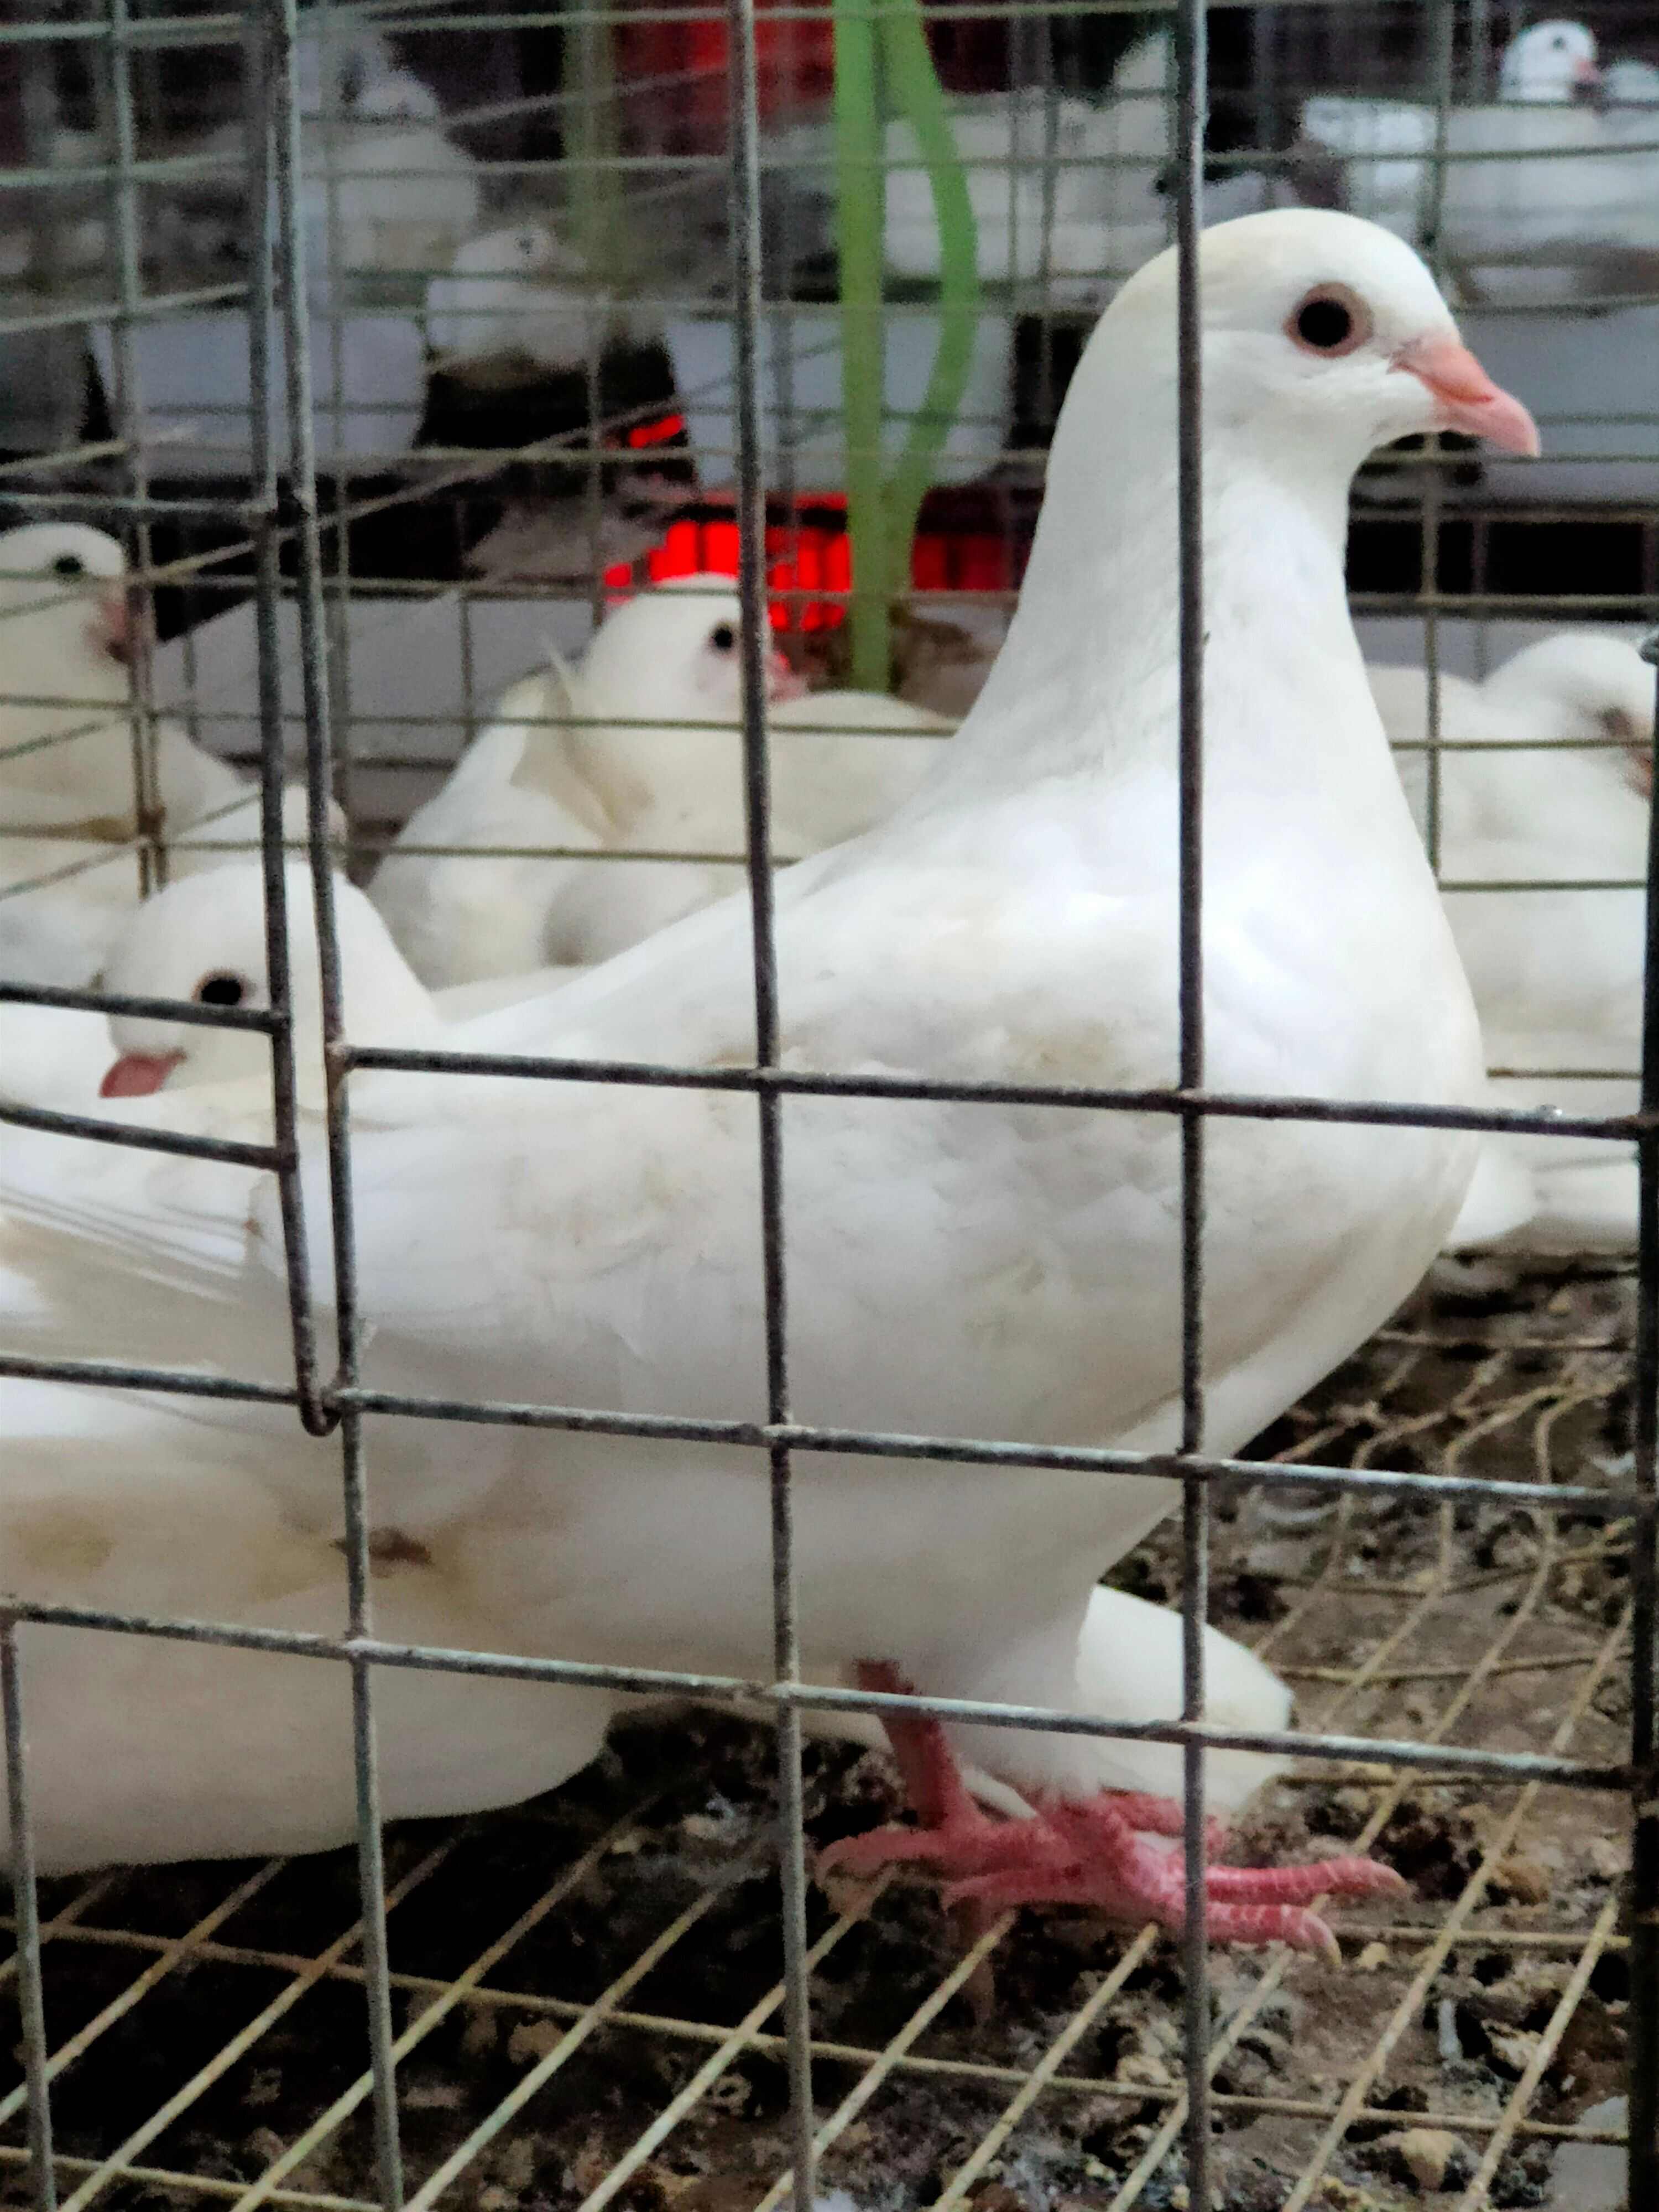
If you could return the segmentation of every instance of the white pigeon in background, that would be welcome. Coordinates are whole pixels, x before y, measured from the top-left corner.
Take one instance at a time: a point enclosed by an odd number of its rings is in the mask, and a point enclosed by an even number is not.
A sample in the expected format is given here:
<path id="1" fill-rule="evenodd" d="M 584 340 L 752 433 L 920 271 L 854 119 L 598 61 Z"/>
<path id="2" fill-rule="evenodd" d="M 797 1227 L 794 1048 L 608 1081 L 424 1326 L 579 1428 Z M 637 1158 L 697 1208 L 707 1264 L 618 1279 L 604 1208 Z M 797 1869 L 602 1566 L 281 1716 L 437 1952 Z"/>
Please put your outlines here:
<path id="1" fill-rule="evenodd" d="M 1437 210 L 1434 159 L 1439 134 L 1433 106 L 1321 94 L 1304 103 L 1304 135 L 1345 157 L 1347 204 L 1414 243 L 1435 230 L 1461 289 L 1474 298 L 1511 304 L 1555 303 L 1620 287 L 1620 271 L 1606 257 L 1655 243 L 1659 166 L 1626 142 L 1631 135 L 1588 101 L 1603 89 L 1595 36 L 1581 24 L 1553 20 L 1522 31 L 1504 51 L 1497 102 L 1452 105 L 1445 117 L 1445 173 Z M 1550 247 L 1568 249 L 1573 258 L 1556 263 L 1539 258 Z"/>
<path id="2" fill-rule="evenodd" d="M 582 257 L 561 241 L 547 222 L 526 222 L 470 240 L 456 251 L 449 274 L 433 278 L 427 289 L 426 322 L 428 343 L 442 368 L 502 355 L 523 355 L 545 369 L 583 369 L 603 349 L 614 316 L 611 296 L 590 277 Z"/>
<path id="3" fill-rule="evenodd" d="M 1637 180 L 1598 107 L 1589 103 L 1601 83 L 1594 35 L 1581 24 L 1553 21 L 1532 26 L 1506 47 L 1499 70 L 1499 104 L 1456 107 L 1447 122 L 1448 167 L 1441 218 L 1445 249 L 1468 298 L 1503 304 L 1550 304 L 1597 292 L 1601 285 L 1588 256 L 1615 241 L 1619 206 Z M 1539 258 L 1551 247 L 1569 249 L 1570 257 L 1556 264 Z"/>
<path id="4" fill-rule="evenodd" d="M 1553 105 L 1572 96 L 1594 94 L 1602 85 L 1596 40 L 1589 28 L 1577 21 L 1556 19 L 1536 24 L 1522 32 L 1506 46 L 1499 65 L 1498 91 L 1501 101 Z"/>
<path id="5" fill-rule="evenodd" d="M 1480 371 L 1421 262 L 1385 233 L 1347 216 L 1299 210 L 1218 226 L 1201 240 L 1206 522 L 1206 1079 L 1219 1091 L 1462 1103 L 1484 1080 L 1468 989 L 1366 684 L 1343 587 L 1346 492 L 1376 444 L 1448 427 L 1534 452 L 1531 418 Z M 961 732 L 893 817 L 787 872 L 775 902 L 784 1064 L 944 1079 L 1173 1087 L 1177 1077 L 1176 260 L 1162 255 L 1123 288 L 1085 350 L 1061 411 L 1033 552 L 1005 650 Z M 827 1095 L 784 1102 L 792 1399 L 796 1419 L 885 1431 L 1165 1451 L 1180 1431 L 1179 1117 Z M 764 1409 L 755 1113 L 727 1091 L 381 1074 L 353 1081 L 357 1268 L 369 1383 L 747 1423 Z M 815 1669 L 855 1666 L 865 1685 L 1069 1708 L 1093 1587 L 1179 1494 L 1158 1479 L 803 1451 L 794 1505 L 801 1644 Z M 575 1655 L 756 1673 L 771 1663 L 773 1583 L 764 1462 L 742 1446 L 467 1425 L 419 1479 L 398 1441 L 434 1566 L 469 1573 L 526 1641 Z M 1477 1146 L 1458 1131 L 1224 1117 L 1207 1127 L 1206 1448 L 1234 1452 L 1386 1318 L 1432 1258 L 1462 1199 Z M 1061 1900 L 1179 1923 L 1182 1871 L 1113 1802 L 1110 1743 L 1060 1734 L 893 1724 L 930 1826 L 840 1846 L 842 1865 L 921 1856 L 990 1902 Z M 3 1160 L 9 1231 L 71 1276 L 98 1329 L 135 1269 L 153 1288 L 144 1320 L 198 1358 L 236 1366 L 280 1328 L 284 1300 L 271 1192 L 173 1194 L 152 1161 L 100 1163 L 95 1188 L 65 1182 L 67 1140 L 21 1130 Z M 738 899 L 696 915 L 552 994 L 452 1031 L 469 1048 L 741 1067 L 755 1049 L 750 913 Z M 1368 1862 L 1212 1873 L 1216 1937 L 1329 1944 L 1304 1905 L 1320 1893 L 1398 1886 Z M 1042 1806 L 1036 1820 L 998 1822 L 966 1804 L 954 1764 L 961 1752 Z M 63 1346 L 88 1324 L 35 1280 L 28 1337 Z M 307 1218 L 327 1220 L 320 1164 L 307 1144 Z"/>
<path id="6" fill-rule="evenodd" d="M 1629 640 L 1574 629 L 1540 640 L 1513 656 L 1480 685 L 1443 678 L 1440 712 L 1440 869 L 1446 882 L 1640 881 L 1645 871 L 1650 805 L 1655 678 Z M 1446 891 L 1445 902 L 1481 1018 L 1489 1066 L 1540 1071 L 1493 1085 L 1497 1103 L 1587 1114 L 1632 1112 L 1638 1103 L 1643 963 L 1643 892 L 1639 890 Z M 1486 1148 L 1482 1179 L 1452 1237 L 1454 1249 L 1487 1244 L 1510 1235 L 1529 1247 L 1629 1249 L 1635 1238 L 1637 1196 L 1633 1149 L 1602 1139 L 1541 1136 L 1493 1139 Z M 1370 677 L 1390 738 L 1405 746 L 1401 768 L 1419 823 L 1425 816 L 1427 681 L 1419 669 L 1375 668 Z"/>
<path id="7" fill-rule="evenodd" d="M 34 524 L 0 534 L 0 821 L 86 829 L 95 836 L 128 836 L 136 826 L 128 665 L 136 617 L 128 598 L 126 558 L 116 540 L 82 524 Z M 178 726 L 163 716 L 155 722 L 157 773 L 161 805 L 180 823 L 194 820 L 214 804 L 243 795 L 247 787 L 231 768 L 193 744 Z"/>
<path id="8" fill-rule="evenodd" d="M 1659 66 L 1638 59 L 1621 58 L 1609 63 L 1601 73 L 1601 94 L 1603 104 L 1611 113 L 1634 126 L 1651 124 L 1652 118 L 1644 116 L 1640 111 L 1659 106 Z"/>
<path id="9" fill-rule="evenodd" d="M 78 524 L 34 524 L 0 535 L 0 975 L 12 981 L 80 986 L 96 972 L 114 928 L 141 892 L 129 664 L 135 622 L 123 549 L 105 533 Z M 234 769 L 194 744 L 174 721 L 154 719 L 154 756 L 164 837 L 246 796 L 247 787 Z"/>
<path id="10" fill-rule="evenodd" d="M 373 881 L 370 893 L 417 973 L 434 986 L 471 981 L 551 962 L 583 965 L 607 957 L 739 885 L 744 838 L 738 602 L 728 578 L 696 574 L 623 603 L 599 629 L 574 671 L 559 663 L 511 688 L 441 791 L 412 816 Z M 775 854 L 793 860 L 855 833 L 892 810 L 927 772 L 932 750 L 911 738 L 941 736 L 952 726 L 941 717 L 876 694 L 805 692 L 780 653 L 767 662 Z M 732 854 L 728 863 L 537 858 L 535 846 L 613 854 L 630 849 Z M 446 854 L 420 848 L 465 848 Z"/>
<path id="11" fill-rule="evenodd" d="M 346 87 L 348 98 L 331 117 L 324 111 L 302 118 L 300 213 L 313 279 L 433 275 L 447 269 L 455 251 L 479 228 L 483 202 L 478 166 L 444 131 L 442 106 L 419 76 L 392 66 L 383 40 L 365 42 Z"/>

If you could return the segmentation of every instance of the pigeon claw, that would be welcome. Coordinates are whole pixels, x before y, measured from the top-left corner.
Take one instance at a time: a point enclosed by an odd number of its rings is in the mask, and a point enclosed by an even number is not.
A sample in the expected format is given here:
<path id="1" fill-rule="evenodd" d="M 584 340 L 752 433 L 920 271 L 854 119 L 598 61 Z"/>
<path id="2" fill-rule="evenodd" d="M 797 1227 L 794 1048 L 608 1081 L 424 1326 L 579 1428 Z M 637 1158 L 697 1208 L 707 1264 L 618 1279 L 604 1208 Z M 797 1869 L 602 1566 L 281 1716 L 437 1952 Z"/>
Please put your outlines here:
<path id="1" fill-rule="evenodd" d="M 925 1863 L 945 1877 L 945 1902 L 997 1910 L 1040 1903 L 1090 1908 L 1120 1923 L 1139 1925 L 1150 1921 L 1178 1934 L 1186 1923 L 1186 1894 L 1183 1856 L 1148 1839 L 1181 1833 L 1181 1808 L 1170 1801 L 1105 1793 L 1085 1801 L 1049 1802 L 1030 1820 L 996 1819 L 973 1808 L 932 1827 L 888 1826 L 842 1840 L 821 1855 L 819 1866 L 867 1877 L 896 1863 Z M 1330 1928 L 1309 1905 L 1320 1898 L 1404 1894 L 1407 1886 L 1393 1870 L 1370 1859 L 1346 1857 L 1297 1866 L 1257 1869 L 1209 1865 L 1205 1874 L 1206 1934 L 1213 1942 L 1256 1946 L 1279 1942 L 1340 1962 Z M 1210 1822 L 1211 1849 L 1219 1831 Z"/>

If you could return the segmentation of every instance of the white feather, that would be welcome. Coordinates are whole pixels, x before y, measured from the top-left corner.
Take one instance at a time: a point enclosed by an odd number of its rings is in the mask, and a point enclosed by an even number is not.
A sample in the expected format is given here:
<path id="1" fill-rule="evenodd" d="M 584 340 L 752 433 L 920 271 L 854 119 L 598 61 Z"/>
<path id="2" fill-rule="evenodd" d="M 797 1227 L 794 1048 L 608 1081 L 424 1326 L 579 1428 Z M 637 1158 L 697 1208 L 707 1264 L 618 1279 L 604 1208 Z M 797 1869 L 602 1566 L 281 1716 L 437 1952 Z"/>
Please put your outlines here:
<path id="1" fill-rule="evenodd" d="M 1441 685 L 1441 869 L 1448 883 L 1640 879 L 1645 870 L 1650 808 L 1644 785 L 1652 742 L 1653 675 L 1627 640 L 1567 630 L 1524 649 L 1478 686 L 1450 678 Z M 1637 1105 L 1642 980 L 1641 890 L 1457 891 L 1445 893 L 1448 911 L 1482 1019 L 1489 1065 L 1564 1073 L 1496 1084 L 1495 1103 L 1588 1114 L 1629 1112 Z M 1544 1232 L 1522 1202 L 1522 1176 L 1532 1180 L 1538 1220 L 1550 1217 L 1552 1244 L 1571 1240 L 1571 1208 L 1548 1188 L 1556 1176 L 1572 1170 L 1571 1189 L 1591 1194 L 1584 1234 L 1604 1249 L 1621 1205 L 1627 1245 L 1635 1232 L 1635 1168 L 1623 1148 L 1599 1139 L 1532 1137 L 1495 1140 L 1499 1159 L 1480 1181 L 1455 1234 L 1457 1248 L 1516 1237 L 1530 1244 Z M 1427 729 L 1426 680 L 1417 669 L 1372 669 L 1371 684 L 1393 740 L 1419 746 Z M 1401 754 L 1402 772 L 1421 820 L 1426 769 L 1422 751 Z M 1629 1072 L 1624 1080 L 1571 1081 L 1573 1069 Z"/>
<path id="2" fill-rule="evenodd" d="M 783 1054 L 787 1066 L 1145 1087 L 1176 1078 L 1174 266 L 1165 256 L 1125 287 L 1085 352 L 1064 406 L 1031 561 L 1006 648 L 959 736 L 890 822 L 786 872 L 776 899 Z M 1346 609 L 1342 565 L 1347 482 L 1367 450 L 1436 423 L 1439 403 L 1399 356 L 1453 330 L 1427 272 L 1396 240 L 1348 217 L 1297 211 L 1219 227 L 1204 240 L 1206 538 L 1206 1079 L 1219 1090 L 1462 1102 L 1482 1080 L 1474 1010 L 1371 702 Z M 1179 1136 L 1174 1116 L 813 1097 L 783 1108 L 793 1405 L 799 1418 L 898 1431 L 1167 1449 L 1179 1433 Z M 730 1092 L 382 1074 L 354 1084 L 354 1181 L 370 1383 L 745 1421 L 765 1410 L 754 1107 Z M 763 1463 L 743 1448 L 471 1428 L 390 1443 L 400 1526 L 442 1527 L 445 1556 L 529 1642 L 647 1662 L 763 1669 L 771 1652 L 770 1534 Z M 1077 1645 L 1095 1583 L 1173 1502 L 1160 1481 L 802 1453 L 796 1533 L 803 1646 L 822 1666 L 881 1656 L 934 1693 L 1066 1705 L 1078 1695 Z M 1384 1319 L 1437 1250 L 1464 1195 L 1475 1147 L 1457 1133 L 1227 1118 L 1208 1133 L 1208 1446 L 1235 1449 Z M 749 914 L 732 901 L 688 919 L 549 996 L 465 1024 L 469 1046 L 728 1067 L 754 1052 Z M 192 1264 L 204 1225 L 128 1206 L 117 1239 L 102 1201 L 80 1202 L 81 1275 L 165 1264 L 185 1288 L 149 1304 L 203 1358 L 240 1358 L 249 1318 L 280 1330 L 281 1255 L 269 1193 L 256 1192 L 252 1238 L 222 1212 L 210 1225 L 231 1263 Z M 991 1729 L 951 1732 L 966 1756 L 1018 1789 L 1089 1789 L 1113 1771 L 1109 1746 Z M 1338 360 L 1299 351 L 1284 329 L 1310 284 L 1340 281 L 1367 301 L 1373 335 Z M 52 1198 L 49 1165 L 33 1146 L 25 1174 L 6 1159 L 7 1203 L 41 1242 Z M 305 1173 L 311 1221 L 326 1216 L 316 1161 Z"/>
<path id="3" fill-rule="evenodd" d="M 416 971 L 438 986 L 556 963 L 584 965 L 605 958 L 741 885 L 745 833 L 738 641 L 741 611 L 726 578 L 696 575 L 625 604 L 599 629 L 577 671 L 560 664 L 513 687 L 441 791 L 412 817 L 373 882 L 371 895 Z M 799 687 L 775 654 L 769 671 L 774 852 L 792 860 L 856 833 L 889 813 L 927 772 L 945 720 L 900 701 L 850 691 L 796 696 Z M 580 852 L 672 851 L 732 854 L 728 863 L 489 857 L 489 848 L 529 848 L 540 843 Z M 462 847 L 447 856 L 417 848 Z"/>

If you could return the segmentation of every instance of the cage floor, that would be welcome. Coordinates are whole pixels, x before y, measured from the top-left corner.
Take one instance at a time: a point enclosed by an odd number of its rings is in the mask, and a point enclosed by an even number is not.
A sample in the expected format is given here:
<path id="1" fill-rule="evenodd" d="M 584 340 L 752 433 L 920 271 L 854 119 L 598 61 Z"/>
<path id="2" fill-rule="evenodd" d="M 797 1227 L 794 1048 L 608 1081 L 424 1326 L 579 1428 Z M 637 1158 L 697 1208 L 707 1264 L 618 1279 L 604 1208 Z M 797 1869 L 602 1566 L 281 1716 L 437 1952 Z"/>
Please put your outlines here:
<path id="1" fill-rule="evenodd" d="M 757 2212 L 788 2201 L 770 1735 L 728 1715 L 624 1728 L 602 1761 L 571 1785 L 514 1814 L 397 1828 L 387 1838 L 402 2140 L 409 2203 L 478 2212 Z M 1626 1966 L 1620 1918 L 1627 1808 L 1613 1796 L 1310 1763 L 1267 1790 L 1243 1830 L 1243 1854 L 1372 1847 L 1409 1877 L 1412 1899 L 1340 1914 L 1343 1970 L 1283 1954 L 1213 1954 L 1216 2203 L 1228 2212 L 1583 2204 L 1589 2148 L 1558 2172 L 1564 2135 L 1609 2136 L 1600 2106 L 1623 2088 Z M 813 1895 L 813 2022 L 825 2212 L 975 2205 L 980 2212 L 1175 2212 L 1182 2206 L 1180 1966 L 1170 1942 L 1061 1911 L 1006 1920 L 969 1953 L 926 1887 L 892 1882 L 874 1898 Z M 349 2212 L 377 2203 L 352 1853 L 291 1862 L 213 1863 L 49 1882 L 41 1896 L 60 2202 L 66 2207 L 291 2207 Z M 1492 1505 L 1277 1498 L 1245 1487 L 1216 1498 L 1212 1615 L 1287 1675 L 1304 1726 L 1619 1760 L 1628 1745 L 1627 1553 L 1620 1528 Z M 1389 1328 L 1261 1440 L 1260 1455 L 1527 1480 L 1614 1480 L 1628 1464 L 1632 1283 L 1620 1271 L 1447 1267 Z M 820 1743 L 806 1754 L 811 1836 L 818 1844 L 884 1814 L 893 1800 L 884 1759 Z M 27 2203 L 21 2091 L 0 2093 L 0 2204 Z M 1116 1577 L 1146 1595 L 1178 1594 L 1179 1539 L 1166 1528 Z M 0 2035 L 15 2079 L 15 2010 Z"/>

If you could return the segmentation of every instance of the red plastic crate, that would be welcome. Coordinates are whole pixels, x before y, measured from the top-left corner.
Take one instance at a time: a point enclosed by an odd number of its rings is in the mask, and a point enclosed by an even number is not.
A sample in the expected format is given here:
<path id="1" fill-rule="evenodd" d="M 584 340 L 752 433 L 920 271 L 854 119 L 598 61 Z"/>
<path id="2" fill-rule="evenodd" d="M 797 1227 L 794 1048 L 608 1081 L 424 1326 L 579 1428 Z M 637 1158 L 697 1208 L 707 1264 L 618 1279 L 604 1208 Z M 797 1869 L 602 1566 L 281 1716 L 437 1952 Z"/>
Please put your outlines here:
<path id="1" fill-rule="evenodd" d="M 825 494 L 812 499 L 813 521 L 769 523 L 766 533 L 771 628 L 779 632 L 810 633 L 838 628 L 846 619 L 846 598 L 852 586 L 851 541 L 844 524 L 827 518 L 846 504 L 841 495 Z M 1006 591 L 1018 584 L 1024 548 L 992 532 L 922 530 L 914 540 L 911 562 L 912 587 L 930 592 Z M 736 520 L 719 517 L 677 520 L 641 564 L 617 563 L 605 572 L 604 583 L 612 599 L 627 598 L 644 583 L 659 584 L 699 573 L 737 577 L 739 565 L 738 529 Z"/>

